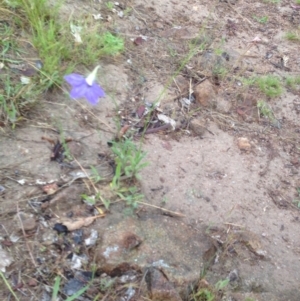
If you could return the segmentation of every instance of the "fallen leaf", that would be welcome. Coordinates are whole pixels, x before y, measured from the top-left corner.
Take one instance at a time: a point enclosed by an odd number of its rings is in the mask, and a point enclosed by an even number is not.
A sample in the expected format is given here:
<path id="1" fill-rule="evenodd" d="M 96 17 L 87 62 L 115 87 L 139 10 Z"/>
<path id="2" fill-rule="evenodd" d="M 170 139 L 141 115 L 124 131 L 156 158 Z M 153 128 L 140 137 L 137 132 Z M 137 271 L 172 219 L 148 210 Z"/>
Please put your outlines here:
<path id="1" fill-rule="evenodd" d="M 98 211 L 100 215 L 104 215 L 104 211 L 99 207 L 95 207 L 97 211 Z"/>
<path id="2" fill-rule="evenodd" d="M 78 219 L 75 221 L 63 221 L 62 224 L 68 228 L 68 231 L 73 231 L 81 228 L 84 227 L 88 226 L 93 223 L 94 220 L 100 217 L 104 217 L 106 215 L 96 215 L 98 216 L 94 216 L 83 218 Z"/>

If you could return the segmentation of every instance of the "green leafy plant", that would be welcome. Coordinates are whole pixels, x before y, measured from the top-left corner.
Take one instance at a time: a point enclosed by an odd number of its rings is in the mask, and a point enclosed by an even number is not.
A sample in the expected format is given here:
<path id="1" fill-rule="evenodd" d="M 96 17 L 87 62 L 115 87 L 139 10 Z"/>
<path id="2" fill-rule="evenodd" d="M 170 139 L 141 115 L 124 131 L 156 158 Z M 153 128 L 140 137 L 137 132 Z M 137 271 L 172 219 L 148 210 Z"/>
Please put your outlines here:
<path id="1" fill-rule="evenodd" d="M 99 174 L 99 173 L 95 167 L 94 166 L 90 166 L 92 174 L 90 178 L 91 178 L 94 184 L 95 184 L 101 181 L 102 179 L 102 178 Z"/>
<path id="2" fill-rule="evenodd" d="M 149 164 L 146 162 L 142 162 L 146 155 L 141 149 L 137 148 L 133 141 L 129 139 L 125 139 L 124 141 L 114 142 L 112 144 L 112 152 L 115 157 L 115 163 L 116 167 L 115 172 L 112 183 L 112 187 L 119 188 L 121 176 L 125 176 L 125 178 L 134 178 L 139 179 L 139 172 Z"/>
<path id="3" fill-rule="evenodd" d="M 81 196 L 84 202 L 91 206 L 95 206 L 99 200 L 100 201 L 101 201 L 105 208 L 106 209 L 108 210 L 110 206 L 111 203 L 110 200 L 107 200 L 102 197 L 99 191 L 95 195 L 89 196 L 85 194 L 82 194 Z"/>
<path id="4" fill-rule="evenodd" d="M 138 194 L 138 190 L 136 186 L 131 186 L 133 187 L 125 188 L 125 187 L 118 190 L 117 194 L 121 199 L 125 201 L 127 206 L 129 206 L 133 209 L 136 209 L 138 206 L 138 202 L 139 202 L 144 199 L 144 195 L 139 193 Z"/>

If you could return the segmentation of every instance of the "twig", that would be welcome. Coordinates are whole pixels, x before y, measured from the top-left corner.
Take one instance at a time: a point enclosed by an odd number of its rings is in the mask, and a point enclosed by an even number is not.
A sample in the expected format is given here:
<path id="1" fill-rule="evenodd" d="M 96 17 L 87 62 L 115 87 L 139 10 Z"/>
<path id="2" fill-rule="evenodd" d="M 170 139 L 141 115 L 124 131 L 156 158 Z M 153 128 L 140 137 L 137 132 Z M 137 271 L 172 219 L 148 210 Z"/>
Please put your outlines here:
<path id="1" fill-rule="evenodd" d="M 252 22 L 248 19 L 240 14 L 229 2 L 227 3 L 230 8 L 239 16 L 244 20 L 246 20 L 250 25 L 254 26 Z"/>
<path id="2" fill-rule="evenodd" d="M 236 227 L 243 228 L 244 228 L 244 226 L 232 223 L 225 223 L 223 224 Z"/>
<path id="3" fill-rule="evenodd" d="M 98 193 L 99 191 L 94 184 L 90 177 L 87 173 L 86 171 L 80 163 L 74 156 L 73 158 L 74 160 L 78 165 L 82 171 L 86 176 L 88 180 L 89 180 L 95 191 L 95 193 Z"/>
<path id="4" fill-rule="evenodd" d="M 179 217 L 185 217 L 185 215 L 174 211 L 168 210 L 164 208 L 157 206 L 146 203 L 145 202 L 137 201 L 137 203 L 145 205 L 151 207 L 162 210 L 163 211 L 171 213 L 178 216 Z"/>

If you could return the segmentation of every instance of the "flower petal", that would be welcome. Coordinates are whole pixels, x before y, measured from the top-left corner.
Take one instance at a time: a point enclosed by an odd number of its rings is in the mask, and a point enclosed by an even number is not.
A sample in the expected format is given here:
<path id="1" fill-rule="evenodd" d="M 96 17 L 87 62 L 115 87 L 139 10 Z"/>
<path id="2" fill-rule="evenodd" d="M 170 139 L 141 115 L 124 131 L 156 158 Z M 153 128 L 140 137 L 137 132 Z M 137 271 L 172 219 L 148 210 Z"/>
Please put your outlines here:
<path id="1" fill-rule="evenodd" d="M 85 97 L 92 105 L 96 105 L 99 101 L 99 98 L 104 97 L 105 95 L 104 91 L 102 89 L 98 84 L 94 83 L 93 84 L 93 85 L 88 87 L 85 92 Z"/>
<path id="2" fill-rule="evenodd" d="M 93 83 L 92 87 L 94 92 L 95 93 L 97 94 L 99 98 L 105 97 L 106 95 L 104 91 L 97 83 Z"/>
<path id="3" fill-rule="evenodd" d="M 65 81 L 69 83 L 72 86 L 78 86 L 84 84 L 86 84 L 85 79 L 82 75 L 74 73 L 64 76 Z"/>
<path id="4" fill-rule="evenodd" d="M 86 94 L 89 88 L 90 88 L 85 82 L 82 84 L 77 86 L 73 86 L 71 91 L 70 92 L 70 96 L 75 99 L 86 97 Z"/>

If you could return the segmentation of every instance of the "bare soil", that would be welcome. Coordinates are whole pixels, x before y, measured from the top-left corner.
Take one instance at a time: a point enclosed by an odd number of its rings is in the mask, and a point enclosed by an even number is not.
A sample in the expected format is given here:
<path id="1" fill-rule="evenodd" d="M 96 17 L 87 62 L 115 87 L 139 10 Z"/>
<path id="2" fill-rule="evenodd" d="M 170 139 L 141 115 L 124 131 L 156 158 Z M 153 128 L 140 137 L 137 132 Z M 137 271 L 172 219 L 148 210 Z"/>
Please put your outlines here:
<path id="1" fill-rule="evenodd" d="M 208 284 L 213 285 L 236 270 L 238 275 L 225 290 L 222 300 L 300 300 L 299 283 L 300 278 L 299 201 L 299 115 L 299 89 L 286 87 L 281 96 L 272 99 L 265 96 L 256 88 L 245 86 L 238 78 L 269 74 L 279 76 L 283 83 L 285 78 L 298 75 L 300 70 L 299 44 L 286 40 L 284 33 L 298 29 L 300 13 L 291 7 L 291 1 L 282 1 L 276 5 L 266 1 L 209 1 L 134 0 L 122 2 L 115 8 L 119 11 L 131 10 L 121 18 L 108 10 L 103 3 L 88 1 L 66 1 L 63 10 L 62 19 L 73 10 L 75 16 L 89 16 L 101 12 L 104 17 L 111 16 L 105 24 L 111 31 L 120 34 L 126 40 L 126 51 L 120 56 L 102 61 L 100 81 L 108 96 L 95 107 L 89 107 L 84 101 L 73 102 L 58 90 L 46 93 L 40 104 L 28 112 L 27 119 L 14 130 L 5 129 L 0 136 L 0 185 L 4 190 L 0 195 L 1 233 L 2 247 L 12 258 L 12 264 L 6 268 L 7 279 L 21 300 L 45 300 L 46 289 L 55 274 L 62 275 L 67 283 L 66 271 L 74 275 L 74 270 L 65 261 L 69 253 L 87 254 L 88 262 L 78 270 L 91 270 L 92 263 L 96 263 L 99 274 L 113 277 L 114 266 L 127 262 L 141 273 L 135 293 L 130 300 L 158 300 L 155 288 L 149 294 L 144 284 L 143 269 L 157 262 L 179 293 L 182 300 L 195 300 L 188 296 L 188 286 L 195 282 L 204 270 Z M 71 179 L 70 172 L 94 166 L 104 178 L 114 172 L 110 164 L 108 141 L 113 140 L 118 131 L 115 119 L 120 120 L 120 127 L 129 125 L 135 130 L 138 119 L 136 113 L 140 107 L 158 101 L 163 113 L 177 121 L 177 129 L 160 131 L 134 137 L 137 144 L 141 141 L 149 165 L 142 171 L 140 183 L 136 183 L 145 197 L 144 202 L 150 205 L 140 204 L 136 212 L 128 217 L 125 213 L 126 206 L 110 192 L 108 183 L 100 184 L 102 196 L 113 203 L 105 216 L 84 229 L 84 237 L 88 237 L 92 228 L 98 231 L 99 239 L 96 246 L 75 248 L 61 237 L 53 244 L 53 225 L 62 218 L 88 217 L 94 212 L 82 202 L 81 193 L 92 194 L 92 187 L 87 179 Z M 75 162 L 71 166 L 49 160 L 54 146 L 48 141 L 61 139 L 61 133 L 72 140 L 68 145 Z M 213 84 L 213 91 L 208 93 L 206 106 L 193 102 L 188 112 L 179 101 L 205 80 Z M 116 245 L 126 237 L 126 230 L 133 234 L 137 243 L 124 255 L 117 253 L 115 257 L 102 259 L 108 246 Z M 258 100 L 266 100 L 276 117 L 272 120 L 259 115 L 256 105 Z M 129 300 L 124 288 L 117 293 L 100 294 L 99 300 Z M 206 50 L 196 52 L 190 60 L 186 60 L 192 45 L 197 45 L 206 40 Z M 220 57 L 227 74 L 216 76 L 213 71 Z M 45 185 L 56 182 L 60 189 L 52 195 L 45 194 Z M 2 301 L 11 299 L 8 289 L 1 284 Z M 24 221 L 30 222 L 25 231 L 18 218 L 20 212 L 25 214 Z M 83 300 L 92 300 L 98 293 L 90 292 Z M 267 23 L 259 23 L 254 18 L 268 17 Z M 176 297 L 166 297 L 162 300 L 177 300 Z M 262 40 L 258 43 L 252 42 L 257 36 Z"/>

